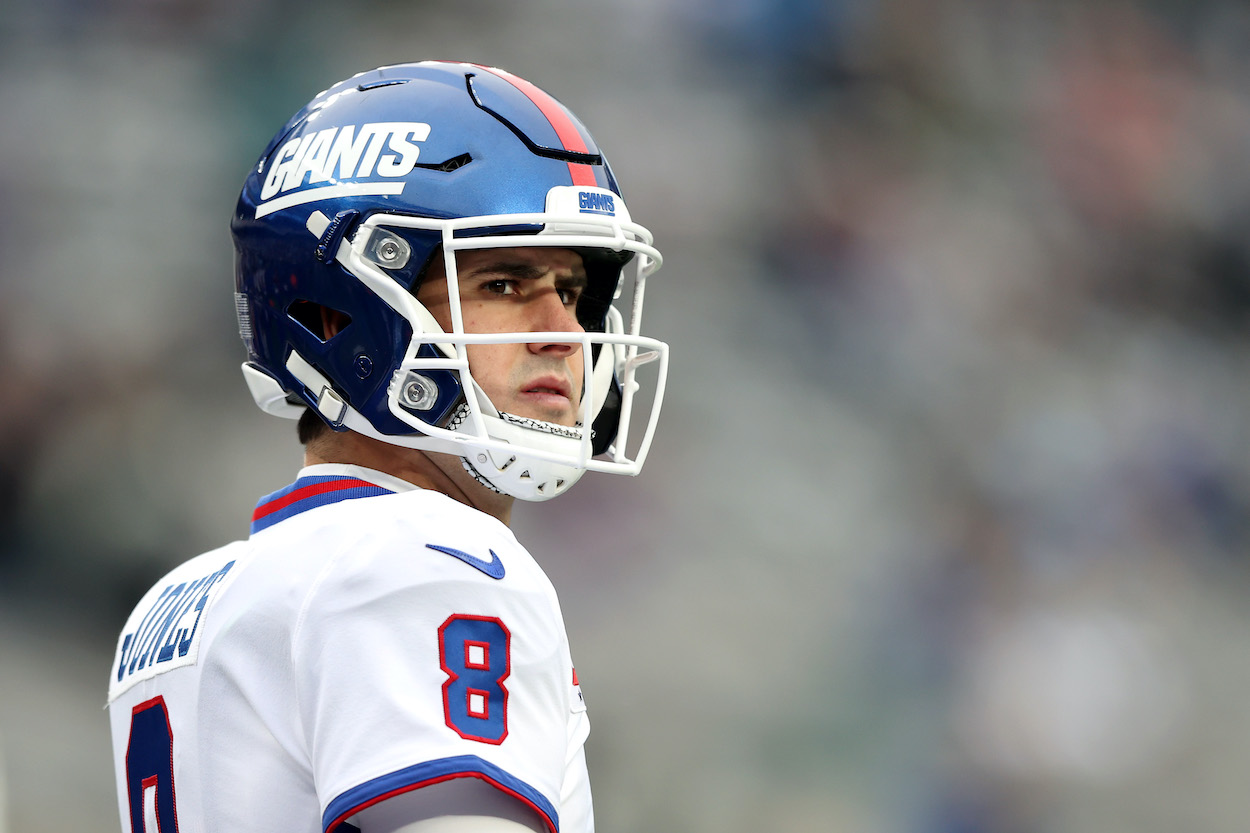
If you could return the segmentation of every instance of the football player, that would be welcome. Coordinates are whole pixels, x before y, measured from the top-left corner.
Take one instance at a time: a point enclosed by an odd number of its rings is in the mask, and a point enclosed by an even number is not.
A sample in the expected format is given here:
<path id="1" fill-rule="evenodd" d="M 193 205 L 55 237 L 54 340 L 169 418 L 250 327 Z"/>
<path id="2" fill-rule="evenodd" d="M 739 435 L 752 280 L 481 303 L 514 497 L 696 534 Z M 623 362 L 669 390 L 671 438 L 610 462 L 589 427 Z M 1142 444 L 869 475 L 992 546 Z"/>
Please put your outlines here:
<path id="1" fill-rule="evenodd" d="M 462 63 L 426 62 L 385 67 L 351 77 L 316 96 L 276 134 L 247 178 L 231 225 L 236 249 L 236 309 L 247 358 L 242 370 L 255 401 L 265 412 L 298 420 L 306 463 L 293 483 L 258 502 L 248 538 L 191 559 L 161 580 L 141 599 L 120 635 L 110 681 L 109 706 L 122 827 L 127 833 L 249 831 L 416 833 L 593 830 L 593 816 L 583 746 L 590 728 L 555 591 L 508 527 L 513 500 L 543 501 L 566 492 L 586 470 L 636 475 L 644 461 L 662 401 L 668 347 L 638 332 L 646 277 L 661 264 L 650 233 L 631 219 L 604 155 L 576 116 L 544 91 L 501 69 Z"/>

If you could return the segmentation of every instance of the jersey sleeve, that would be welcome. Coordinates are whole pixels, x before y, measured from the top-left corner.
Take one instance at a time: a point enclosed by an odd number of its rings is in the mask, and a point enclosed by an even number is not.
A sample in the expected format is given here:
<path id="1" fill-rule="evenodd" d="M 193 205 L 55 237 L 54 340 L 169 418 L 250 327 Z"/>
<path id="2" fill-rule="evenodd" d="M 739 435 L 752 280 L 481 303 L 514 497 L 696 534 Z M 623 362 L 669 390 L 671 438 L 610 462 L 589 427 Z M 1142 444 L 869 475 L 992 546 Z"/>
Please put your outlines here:
<path id="1" fill-rule="evenodd" d="M 436 548 L 419 539 L 395 535 L 367 537 L 329 562 L 308 593 L 293 634 L 292 656 L 301 720 L 321 802 L 323 831 L 352 829 L 343 823 L 361 809 L 408 791 L 457 778 L 478 778 L 531 806 L 554 832 L 559 828 L 559 805 L 565 768 L 570 663 L 563 624 L 549 584 L 516 542 L 478 538 Z"/>

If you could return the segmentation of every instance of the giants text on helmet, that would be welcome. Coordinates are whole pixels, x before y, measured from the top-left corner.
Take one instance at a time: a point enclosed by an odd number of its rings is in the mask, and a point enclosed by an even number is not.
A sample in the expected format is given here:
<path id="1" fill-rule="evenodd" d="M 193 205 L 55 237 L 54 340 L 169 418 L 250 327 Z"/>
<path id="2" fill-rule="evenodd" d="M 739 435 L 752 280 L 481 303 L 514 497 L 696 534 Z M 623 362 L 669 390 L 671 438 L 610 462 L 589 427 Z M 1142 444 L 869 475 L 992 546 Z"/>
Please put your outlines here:
<path id="1" fill-rule="evenodd" d="M 331 182 L 337 185 L 346 180 L 366 180 L 375 176 L 391 178 L 401 177 L 411 171 L 419 156 L 419 147 L 414 143 L 427 140 L 431 129 L 428 124 L 415 122 L 382 122 L 329 128 L 288 141 L 269 160 L 269 168 L 261 193 L 262 203 L 256 207 L 258 218 L 280 208 L 343 195 L 337 189 L 323 194 L 310 190 L 297 191 L 294 195 L 288 193 L 304 186 L 306 177 L 309 185 Z M 402 193 L 403 183 L 386 183 L 383 190 L 353 189 L 354 194 Z M 287 195 L 277 201 L 272 199 L 279 194 Z M 383 155 L 384 148 L 394 152 Z"/>

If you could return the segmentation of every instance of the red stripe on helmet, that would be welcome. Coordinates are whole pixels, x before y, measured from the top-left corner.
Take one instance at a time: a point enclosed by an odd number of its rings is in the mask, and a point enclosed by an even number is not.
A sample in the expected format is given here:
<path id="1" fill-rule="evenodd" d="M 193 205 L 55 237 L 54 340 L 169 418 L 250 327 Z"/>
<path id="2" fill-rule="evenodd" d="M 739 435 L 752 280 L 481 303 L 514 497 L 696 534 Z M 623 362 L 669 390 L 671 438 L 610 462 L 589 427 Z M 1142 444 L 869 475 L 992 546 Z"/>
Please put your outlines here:
<path id="1" fill-rule="evenodd" d="M 554 129 L 565 150 L 589 154 L 589 150 L 579 131 L 562 105 L 546 92 L 529 81 L 497 68 L 479 65 L 475 65 L 507 81 L 520 91 L 535 104 Z M 569 162 L 568 165 L 573 184 L 582 187 L 598 187 L 592 165 Z"/>

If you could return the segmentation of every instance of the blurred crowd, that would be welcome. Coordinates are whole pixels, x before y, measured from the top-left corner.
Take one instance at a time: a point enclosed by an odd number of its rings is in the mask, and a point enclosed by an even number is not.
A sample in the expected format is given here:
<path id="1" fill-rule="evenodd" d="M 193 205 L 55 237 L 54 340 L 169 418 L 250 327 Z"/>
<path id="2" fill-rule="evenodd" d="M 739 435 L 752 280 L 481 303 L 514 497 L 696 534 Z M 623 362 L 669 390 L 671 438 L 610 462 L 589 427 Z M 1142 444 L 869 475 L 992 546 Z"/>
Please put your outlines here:
<path id="1" fill-rule="evenodd" d="M 113 638 L 131 604 L 164 570 L 203 549 L 243 535 L 255 498 L 287 483 L 300 461 L 292 427 L 256 412 L 239 377 L 227 223 L 244 173 L 275 128 L 312 94 L 352 71 L 429 56 L 499 64 L 545 87 L 581 115 L 611 159 L 634 216 L 654 231 L 667 262 L 649 289 L 645 328 L 673 346 L 670 388 L 653 456 L 636 482 L 590 477 L 564 500 L 519 510 L 516 527 L 559 588 L 594 726 L 589 748 L 600 830 L 917 833 L 1097 833 L 1243 830 L 1250 807 L 1250 703 L 1250 441 L 1250 7 L 1236 0 L 700 0 L 488 2 L 55 0 L 0 15 L 0 526 L 0 723 L 13 831 L 117 830 L 103 703 Z"/>

